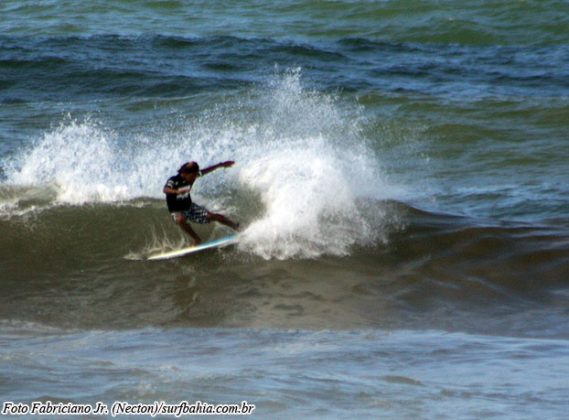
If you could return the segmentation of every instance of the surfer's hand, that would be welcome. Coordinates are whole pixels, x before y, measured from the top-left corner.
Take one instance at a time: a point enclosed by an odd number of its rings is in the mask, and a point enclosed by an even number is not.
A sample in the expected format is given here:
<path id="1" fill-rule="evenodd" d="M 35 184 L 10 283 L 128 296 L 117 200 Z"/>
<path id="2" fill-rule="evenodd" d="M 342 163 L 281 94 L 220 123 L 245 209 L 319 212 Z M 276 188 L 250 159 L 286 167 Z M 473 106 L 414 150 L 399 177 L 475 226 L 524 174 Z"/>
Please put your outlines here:
<path id="1" fill-rule="evenodd" d="M 221 163 L 220 162 L 220 166 L 226 168 L 233 166 L 235 162 L 233 161 L 226 161 Z"/>

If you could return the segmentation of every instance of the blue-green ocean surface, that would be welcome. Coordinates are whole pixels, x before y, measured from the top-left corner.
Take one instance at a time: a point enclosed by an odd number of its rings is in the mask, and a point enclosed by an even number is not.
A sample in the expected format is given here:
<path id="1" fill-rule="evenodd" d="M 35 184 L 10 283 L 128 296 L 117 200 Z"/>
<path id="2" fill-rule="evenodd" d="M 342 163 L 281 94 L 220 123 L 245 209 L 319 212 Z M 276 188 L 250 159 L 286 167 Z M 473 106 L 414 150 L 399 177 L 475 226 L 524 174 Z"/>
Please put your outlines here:
<path id="1" fill-rule="evenodd" d="M 564 1 L 213 1 L 2 1 L 0 5 L 0 402 L 56 401 L 94 404 L 98 401 L 253 403 L 260 418 L 345 418 L 355 416 L 381 418 L 563 418 L 567 410 L 569 344 L 569 3 Z M 147 255 L 189 244 L 166 210 L 162 187 L 183 163 L 192 159 L 205 166 L 232 159 L 237 164 L 199 179 L 192 190 L 193 201 L 242 223 L 238 245 L 165 262 L 145 262 Z M 194 226 L 203 239 L 229 234 L 227 228 L 214 224 Z"/>

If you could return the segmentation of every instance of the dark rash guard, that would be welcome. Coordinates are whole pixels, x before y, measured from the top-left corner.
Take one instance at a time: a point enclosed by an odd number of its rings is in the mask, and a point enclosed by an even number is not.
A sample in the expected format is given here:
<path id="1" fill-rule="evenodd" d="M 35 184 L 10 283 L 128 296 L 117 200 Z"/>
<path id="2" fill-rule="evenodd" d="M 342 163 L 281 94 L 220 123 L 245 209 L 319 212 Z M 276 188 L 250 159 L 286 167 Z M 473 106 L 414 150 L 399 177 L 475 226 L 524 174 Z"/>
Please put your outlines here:
<path id="1" fill-rule="evenodd" d="M 179 189 L 185 187 L 189 187 L 187 192 L 183 194 L 166 194 L 166 199 L 169 212 L 181 212 L 189 209 L 192 203 L 191 195 L 190 195 L 192 184 L 191 184 L 184 180 L 182 176 L 178 174 L 168 179 L 168 180 L 165 186 L 172 189 Z"/>

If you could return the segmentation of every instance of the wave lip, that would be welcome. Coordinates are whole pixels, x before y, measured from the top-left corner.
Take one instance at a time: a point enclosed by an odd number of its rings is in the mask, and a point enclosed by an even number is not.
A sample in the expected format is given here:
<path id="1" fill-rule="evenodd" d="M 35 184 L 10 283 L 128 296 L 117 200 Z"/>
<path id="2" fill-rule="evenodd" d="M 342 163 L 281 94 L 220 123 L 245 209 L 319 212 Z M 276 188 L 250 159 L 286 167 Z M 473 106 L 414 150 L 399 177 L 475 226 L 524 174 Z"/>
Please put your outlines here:
<path id="1" fill-rule="evenodd" d="M 123 158 L 117 154 L 113 147 L 112 133 L 101 129 L 95 125 L 88 123 L 79 123 L 72 121 L 67 125 L 63 125 L 51 132 L 45 134 L 36 144 L 29 153 L 23 153 L 17 162 L 12 162 L 12 168 L 8 172 L 8 183 L 15 185 L 40 186 L 53 185 L 57 187 L 57 201 L 61 203 L 74 204 L 84 204 L 90 202 L 108 202 L 128 198 L 128 191 L 127 186 L 109 182 L 113 178 L 119 178 L 122 174 L 114 169 L 120 167 L 119 161 Z"/>

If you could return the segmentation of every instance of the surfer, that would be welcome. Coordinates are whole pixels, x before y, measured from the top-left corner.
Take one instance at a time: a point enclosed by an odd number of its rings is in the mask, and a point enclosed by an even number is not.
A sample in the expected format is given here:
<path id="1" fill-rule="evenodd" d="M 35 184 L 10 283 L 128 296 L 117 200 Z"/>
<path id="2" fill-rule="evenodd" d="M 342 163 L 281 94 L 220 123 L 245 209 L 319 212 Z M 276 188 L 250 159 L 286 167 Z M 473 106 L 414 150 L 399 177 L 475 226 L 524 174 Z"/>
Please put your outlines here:
<path id="1" fill-rule="evenodd" d="M 186 163 L 179 168 L 178 174 L 169 178 L 163 190 L 166 195 L 167 207 L 173 219 L 178 226 L 192 237 L 194 246 L 201 243 L 201 239 L 192 228 L 189 223 L 190 221 L 200 224 L 205 224 L 215 221 L 230 227 L 235 230 L 239 230 L 239 224 L 232 221 L 224 215 L 211 212 L 205 208 L 193 202 L 190 195 L 191 189 L 196 179 L 200 176 L 205 175 L 219 168 L 227 168 L 232 166 L 236 162 L 232 161 L 223 162 L 204 168 L 201 171 L 197 162 L 192 161 Z"/>

